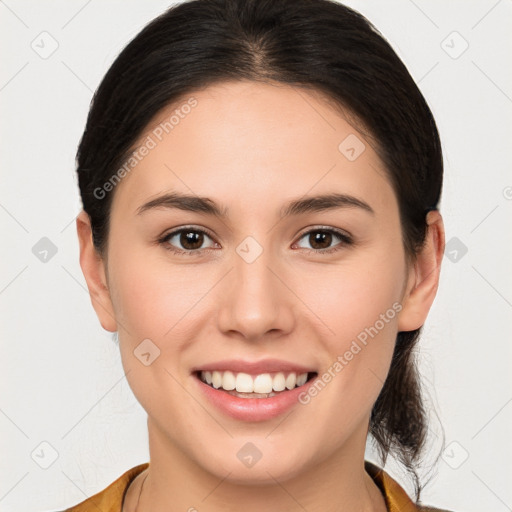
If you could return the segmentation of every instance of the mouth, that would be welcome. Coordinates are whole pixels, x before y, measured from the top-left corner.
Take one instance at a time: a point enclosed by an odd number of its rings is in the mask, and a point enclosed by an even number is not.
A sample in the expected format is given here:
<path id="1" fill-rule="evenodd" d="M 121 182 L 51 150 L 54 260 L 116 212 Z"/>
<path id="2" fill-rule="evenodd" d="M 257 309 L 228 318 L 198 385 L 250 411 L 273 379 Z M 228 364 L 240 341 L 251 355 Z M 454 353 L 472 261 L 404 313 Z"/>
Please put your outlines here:
<path id="1" fill-rule="evenodd" d="M 193 372 L 194 376 L 203 383 L 214 389 L 239 398 L 252 399 L 261 399 L 274 397 L 304 386 L 317 376 L 318 372 L 273 372 L 257 374 L 250 374 L 242 372 L 222 371 L 215 370 L 211 371 L 197 371 Z"/>

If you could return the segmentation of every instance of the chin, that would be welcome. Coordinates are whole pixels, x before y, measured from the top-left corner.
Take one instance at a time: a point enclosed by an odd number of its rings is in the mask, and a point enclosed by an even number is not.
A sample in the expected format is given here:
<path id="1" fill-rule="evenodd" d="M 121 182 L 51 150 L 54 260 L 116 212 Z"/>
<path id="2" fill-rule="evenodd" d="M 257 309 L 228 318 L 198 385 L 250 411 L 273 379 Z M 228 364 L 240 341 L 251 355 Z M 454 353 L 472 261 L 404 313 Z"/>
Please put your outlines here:
<path id="1" fill-rule="evenodd" d="M 231 451 L 227 450 L 217 455 L 213 454 L 209 460 L 203 462 L 203 468 L 223 481 L 238 485 L 249 486 L 256 486 L 275 485 L 277 481 L 284 482 L 295 477 L 304 469 L 304 465 L 297 461 L 296 457 L 292 457 L 290 451 L 286 449 L 288 456 L 284 453 L 273 451 L 270 446 L 265 450 L 262 446 L 262 442 L 258 443 L 260 456 L 251 445 L 249 440 L 237 444 L 237 450 Z M 252 452 L 253 456 L 252 460 L 248 454 Z M 241 450 L 238 445 L 242 446 Z"/>

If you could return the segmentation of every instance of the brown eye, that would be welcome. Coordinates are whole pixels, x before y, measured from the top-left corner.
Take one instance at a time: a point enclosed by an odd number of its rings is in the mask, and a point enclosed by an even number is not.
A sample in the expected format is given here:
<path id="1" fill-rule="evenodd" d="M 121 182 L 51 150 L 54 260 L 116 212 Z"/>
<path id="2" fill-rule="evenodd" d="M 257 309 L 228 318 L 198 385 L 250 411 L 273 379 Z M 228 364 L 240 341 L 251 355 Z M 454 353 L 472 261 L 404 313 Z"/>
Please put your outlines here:
<path id="1" fill-rule="evenodd" d="M 308 236 L 309 236 L 308 240 L 310 243 L 313 249 L 324 249 L 329 248 L 332 242 L 332 234 L 326 231 L 318 231 L 314 232 L 310 232 Z"/>
<path id="2" fill-rule="evenodd" d="M 213 241 L 209 247 L 203 247 L 207 238 L 211 240 L 211 238 L 205 231 L 198 229 L 186 228 L 182 228 L 166 235 L 158 241 L 163 244 L 165 248 L 174 252 L 182 254 L 197 254 L 206 249 L 212 248 L 214 244 Z"/>
<path id="3" fill-rule="evenodd" d="M 198 232 L 194 231 L 182 231 L 179 237 L 179 241 L 184 249 L 195 250 L 200 248 L 202 246 L 204 237 L 203 233 Z"/>
<path id="4" fill-rule="evenodd" d="M 301 246 L 299 242 L 298 247 L 303 247 L 306 251 L 320 254 L 325 253 L 331 253 L 340 250 L 345 247 L 353 244 L 352 238 L 347 234 L 332 228 L 326 229 L 317 228 L 309 231 L 303 234 L 300 239 L 309 242 L 310 248 Z M 332 243 L 336 241 L 336 238 L 340 242 L 333 246 Z"/>

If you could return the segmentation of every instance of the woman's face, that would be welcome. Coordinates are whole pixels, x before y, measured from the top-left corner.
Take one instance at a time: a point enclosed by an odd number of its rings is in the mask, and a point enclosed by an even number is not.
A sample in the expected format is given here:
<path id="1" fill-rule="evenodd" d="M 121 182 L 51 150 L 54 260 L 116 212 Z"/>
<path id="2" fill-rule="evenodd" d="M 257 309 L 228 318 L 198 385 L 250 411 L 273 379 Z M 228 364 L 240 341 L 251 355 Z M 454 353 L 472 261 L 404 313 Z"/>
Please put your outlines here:
<path id="1" fill-rule="evenodd" d="M 119 332 L 122 360 L 131 389 L 148 414 L 150 444 L 176 453 L 219 478 L 249 483 L 283 481 L 322 463 L 363 453 L 370 413 L 388 372 L 397 332 L 407 323 L 402 305 L 413 282 L 413 274 L 406 265 L 397 200 L 380 159 L 364 137 L 319 95 L 296 88 L 248 82 L 232 82 L 213 85 L 188 97 L 159 115 L 140 139 L 139 161 L 114 188 L 106 266 L 109 297 L 97 311 L 104 328 Z M 318 374 L 293 395 L 281 408 L 264 407 L 272 398 L 236 398 L 199 381 L 196 369 L 206 368 L 254 374 L 270 373 L 271 382 L 279 382 L 278 369 L 288 375 L 287 365 Z M 344 196 L 335 207 L 319 200 L 306 208 L 287 208 L 290 203 L 333 194 Z M 167 194 L 191 196 L 178 209 L 172 201 L 143 206 Z M 204 207 L 193 210 L 201 197 L 226 215 L 220 218 Z M 250 362 L 262 362 L 261 369 L 248 368 Z M 181 235 L 165 236 L 183 227 Z M 278 360 L 271 367 L 265 360 Z"/>

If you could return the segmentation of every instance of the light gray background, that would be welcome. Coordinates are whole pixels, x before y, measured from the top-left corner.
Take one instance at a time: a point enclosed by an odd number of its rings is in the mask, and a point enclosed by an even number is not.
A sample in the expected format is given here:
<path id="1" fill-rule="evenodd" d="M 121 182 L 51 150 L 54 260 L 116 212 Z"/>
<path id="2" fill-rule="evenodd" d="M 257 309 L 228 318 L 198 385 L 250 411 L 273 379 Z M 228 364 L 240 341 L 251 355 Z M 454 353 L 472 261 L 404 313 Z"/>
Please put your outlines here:
<path id="1" fill-rule="evenodd" d="M 35 1 L 0 0 L 0 30 L 2 61 L 0 72 L 1 159 L 0 220 L 2 231 L 0 282 L 1 333 L 0 460 L 0 509 L 6 512 L 54 510 L 70 506 L 99 491 L 131 467 L 148 460 L 145 413 L 135 399 L 124 377 L 117 346 L 101 327 L 92 308 L 78 261 L 78 246 L 74 221 L 80 205 L 73 161 L 93 91 L 120 50 L 150 20 L 171 4 L 166 1 Z M 511 161 L 512 89 L 511 47 L 512 1 L 450 1 L 404 0 L 367 2 L 352 0 L 346 3 L 364 13 L 392 43 L 423 91 L 436 117 L 442 138 L 446 168 L 441 210 L 444 216 L 449 251 L 443 261 L 440 288 L 421 341 L 420 367 L 431 403 L 435 407 L 446 434 L 446 449 L 423 496 L 426 503 L 466 512 L 512 510 L 512 449 L 510 440 L 512 412 L 511 343 L 512 274 L 510 270 L 512 189 Z M 58 252 L 42 262 L 32 249 L 44 236 L 51 240 Z M 442 440 L 435 416 L 431 426 L 433 443 L 426 459 L 433 460 Z M 399 468 L 392 462 L 385 468 L 410 490 Z M 369 447 L 368 458 L 376 460 Z"/>

